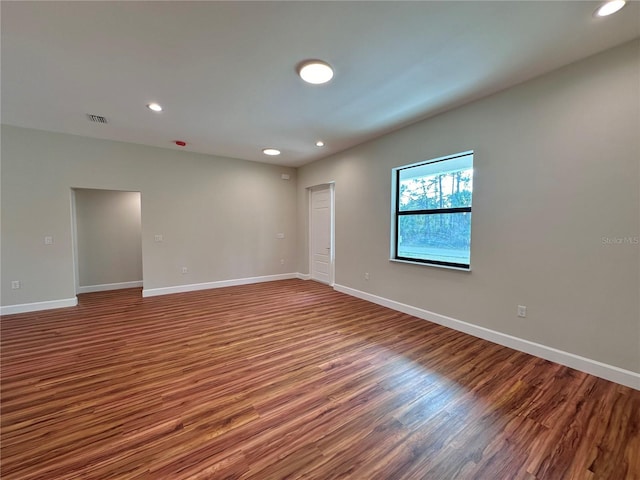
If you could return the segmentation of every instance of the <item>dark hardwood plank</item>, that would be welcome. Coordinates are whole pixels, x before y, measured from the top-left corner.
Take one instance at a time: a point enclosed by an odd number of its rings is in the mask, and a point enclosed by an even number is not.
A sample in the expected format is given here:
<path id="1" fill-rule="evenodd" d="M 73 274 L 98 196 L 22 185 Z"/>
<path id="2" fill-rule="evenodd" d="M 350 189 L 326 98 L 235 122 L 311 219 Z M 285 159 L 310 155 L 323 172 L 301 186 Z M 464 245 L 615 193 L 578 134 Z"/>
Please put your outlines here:
<path id="1" fill-rule="evenodd" d="M 142 299 L 138 289 L 80 295 L 79 307 L 7 316 L 1 320 L 1 477 L 6 480 L 65 479 L 107 480 L 112 479 L 372 479 L 495 480 L 640 479 L 640 392 L 336 292 L 321 284 L 293 280 Z"/>

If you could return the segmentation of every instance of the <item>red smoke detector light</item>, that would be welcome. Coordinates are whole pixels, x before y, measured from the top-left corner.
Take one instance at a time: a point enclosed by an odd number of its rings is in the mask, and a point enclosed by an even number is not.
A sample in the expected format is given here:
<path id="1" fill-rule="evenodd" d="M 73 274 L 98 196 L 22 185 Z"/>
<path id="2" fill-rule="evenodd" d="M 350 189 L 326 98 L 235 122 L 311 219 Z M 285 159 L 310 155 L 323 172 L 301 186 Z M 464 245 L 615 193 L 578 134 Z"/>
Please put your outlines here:
<path id="1" fill-rule="evenodd" d="M 180 140 L 176 140 L 174 143 L 178 146 L 183 147 L 187 146 L 186 145 L 186 142 Z"/>

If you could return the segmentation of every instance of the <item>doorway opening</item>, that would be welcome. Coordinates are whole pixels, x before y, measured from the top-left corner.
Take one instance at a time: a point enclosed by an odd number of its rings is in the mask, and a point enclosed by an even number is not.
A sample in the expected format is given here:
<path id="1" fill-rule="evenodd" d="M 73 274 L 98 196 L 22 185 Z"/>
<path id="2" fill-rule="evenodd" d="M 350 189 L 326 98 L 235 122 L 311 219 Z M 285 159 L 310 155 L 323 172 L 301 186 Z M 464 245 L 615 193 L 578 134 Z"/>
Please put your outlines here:
<path id="1" fill-rule="evenodd" d="M 75 282 L 76 294 L 141 287 L 143 286 L 142 254 L 141 193 L 139 192 L 77 188 L 71 189 Z"/>
<path id="2" fill-rule="evenodd" d="M 331 183 L 316 186 L 309 188 L 309 270 L 311 279 L 329 285 L 334 285 L 335 269 L 334 210 L 334 189 L 335 185 Z"/>

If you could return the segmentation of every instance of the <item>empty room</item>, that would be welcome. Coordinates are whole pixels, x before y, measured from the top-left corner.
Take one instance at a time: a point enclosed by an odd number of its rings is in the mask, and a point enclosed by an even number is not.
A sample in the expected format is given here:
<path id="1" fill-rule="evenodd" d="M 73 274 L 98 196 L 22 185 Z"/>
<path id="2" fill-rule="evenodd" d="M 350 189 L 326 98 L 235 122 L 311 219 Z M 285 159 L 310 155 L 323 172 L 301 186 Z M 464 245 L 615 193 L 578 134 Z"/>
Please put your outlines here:
<path id="1" fill-rule="evenodd" d="M 0 476 L 3 480 L 351 479 L 356 480 L 640 480 L 640 1 L 170 1 L 1 1 Z"/>

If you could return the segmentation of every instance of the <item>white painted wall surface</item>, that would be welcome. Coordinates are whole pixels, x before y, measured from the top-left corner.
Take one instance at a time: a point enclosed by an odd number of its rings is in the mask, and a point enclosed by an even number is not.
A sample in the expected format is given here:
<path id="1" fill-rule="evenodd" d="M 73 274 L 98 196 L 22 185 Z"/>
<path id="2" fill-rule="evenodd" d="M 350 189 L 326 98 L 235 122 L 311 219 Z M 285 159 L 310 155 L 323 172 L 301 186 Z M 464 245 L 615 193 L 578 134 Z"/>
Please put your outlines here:
<path id="1" fill-rule="evenodd" d="M 1 302 L 3 306 L 67 299 L 75 296 L 72 239 L 71 188 L 121 190 L 142 192 L 142 253 L 145 290 L 295 272 L 296 226 L 296 169 L 174 150 L 6 126 L 2 128 L 1 148 L 2 160 Z M 23 289 L 11 290 L 10 280 L 22 280 Z M 54 245 L 44 245 L 44 235 L 53 235 Z M 154 242 L 156 233 L 163 235 L 163 242 Z M 291 180 L 281 180 L 281 173 L 289 173 Z M 286 235 L 284 239 L 275 238 L 280 231 Z M 188 267 L 188 274 L 182 274 L 182 267 Z"/>
<path id="2" fill-rule="evenodd" d="M 308 273 L 307 186 L 336 181 L 336 284 L 415 307 L 625 369 L 640 373 L 640 186 L 640 41 L 630 42 L 492 96 L 426 120 L 334 156 L 299 168 L 298 186 L 299 218 L 298 271 Z M 474 183 L 471 273 L 390 262 L 391 168 L 467 150 L 474 150 Z M 527 305 L 527 319 L 517 318 L 517 305 Z M 607 243 L 607 239 L 629 239 L 621 243 Z M 370 272 L 370 281 L 364 280 L 364 272 Z"/>

